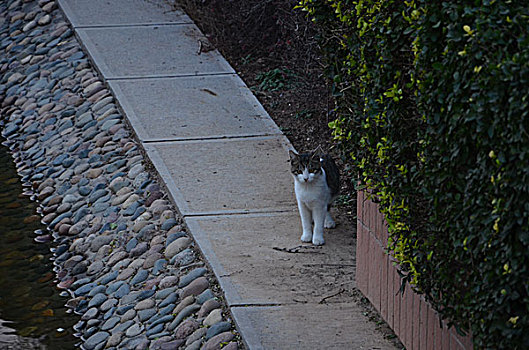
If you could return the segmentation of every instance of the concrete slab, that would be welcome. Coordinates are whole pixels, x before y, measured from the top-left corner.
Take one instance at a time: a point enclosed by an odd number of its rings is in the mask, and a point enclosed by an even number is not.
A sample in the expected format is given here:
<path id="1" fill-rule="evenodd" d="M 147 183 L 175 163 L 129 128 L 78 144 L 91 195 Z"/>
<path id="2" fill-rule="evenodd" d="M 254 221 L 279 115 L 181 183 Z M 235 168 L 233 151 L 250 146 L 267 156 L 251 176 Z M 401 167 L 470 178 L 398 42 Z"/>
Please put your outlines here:
<path id="1" fill-rule="evenodd" d="M 86 28 L 75 29 L 93 60 L 105 79 L 136 78 L 179 76 L 207 74 L 219 74 L 234 73 L 233 69 L 217 51 L 199 52 L 200 42 L 207 41 L 195 25 L 187 24 L 176 25 L 124 27 Z"/>
<path id="2" fill-rule="evenodd" d="M 144 148 L 160 175 L 165 180 L 169 191 L 179 209 L 184 216 L 226 214 L 256 212 L 292 211 L 296 206 L 292 178 L 290 174 L 287 140 L 282 136 L 244 138 L 152 143 L 144 143 Z"/>
<path id="3" fill-rule="evenodd" d="M 153 141 L 232 137 L 278 134 L 282 133 L 255 97 L 238 75 L 224 75 L 150 79 L 118 80 L 112 80 L 109 84 L 124 110 L 141 141 Z"/>
<path id="4" fill-rule="evenodd" d="M 152 24 L 185 23 L 192 23 L 191 19 L 182 11 L 171 6 L 167 1 L 161 0 L 149 0 L 151 1 L 140 0 L 59 0 L 59 4 L 74 27 L 115 26 L 123 26 Z"/>
<path id="5" fill-rule="evenodd" d="M 363 349 L 392 350 L 397 349 L 378 332 L 374 329 L 373 324 L 367 317 L 363 316 L 361 308 L 353 303 L 338 303 L 334 304 L 307 304 L 259 307 L 234 307 L 230 309 L 243 339 L 251 350 L 271 349 L 293 350 L 302 349 L 335 349 L 339 350 L 350 349 L 359 350 Z"/>
<path id="6" fill-rule="evenodd" d="M 186 218 L 186 222 L 195 240 L 217 276 L 229 306 L 305 303 L 317 303 L 331 295 L 337 295 L 332 298 L 332 302 L 349 301 L 350 297 L 339 291 L 344 290 L 353 290 L 355 286 L 354 238 L 350 231 L 330 230 L 326 232 L 326 245 L 318 247 L 307 244 L 302 245 L 300 240 L 301 228 L 298 212 L 278 213 L 233 215 Z"/>

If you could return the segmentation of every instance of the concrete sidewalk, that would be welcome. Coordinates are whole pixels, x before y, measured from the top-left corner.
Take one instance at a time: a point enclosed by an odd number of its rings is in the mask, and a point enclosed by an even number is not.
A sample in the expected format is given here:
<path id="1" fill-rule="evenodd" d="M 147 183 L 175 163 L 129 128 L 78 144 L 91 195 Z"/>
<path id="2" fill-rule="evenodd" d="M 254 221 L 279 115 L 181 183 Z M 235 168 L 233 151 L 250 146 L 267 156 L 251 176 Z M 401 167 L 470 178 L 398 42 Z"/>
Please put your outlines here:
<path id="1" fill-rule="evenodd" d="M 60 5 L 95 65 L 112 90 L 142 145 L 184 218 L 191 233 L 214 272 L 225 294 L 226 300 L 245 344 L 251 349 L 395 349 L 363 314 L 350 291 L 354 289 L 355 247 L 349 224 L 338 222 L 341 226 L 328 234 L 325 247 L 302 246 L 299 237 L 301 231 L 289 168 L 287 150 L 292 147 L 245 84 L 217 51 L 199 52 L 200 40 L 207 41 L 185 13 L 170 9 L 163 0 L 59 0 Z"/>

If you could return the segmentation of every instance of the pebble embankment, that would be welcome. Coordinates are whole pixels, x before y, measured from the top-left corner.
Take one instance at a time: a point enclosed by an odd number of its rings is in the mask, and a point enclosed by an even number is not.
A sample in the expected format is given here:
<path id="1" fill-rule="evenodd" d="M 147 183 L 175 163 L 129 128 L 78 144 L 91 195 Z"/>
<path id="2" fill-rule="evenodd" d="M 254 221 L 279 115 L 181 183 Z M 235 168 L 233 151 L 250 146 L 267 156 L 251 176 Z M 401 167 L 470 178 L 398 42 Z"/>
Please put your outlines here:
<path id="1" fill-rule="evenodd" d="M 36 237 L 42 242 L 55 242 L 56 286 L 70 294 L 67 304 L 81 318 L 74 328 L 80 337 L 80 346 L 85 349 L 237 349 L 241 344 L 221 298 L 213 275 L 198 253 L 180 218 L 153 174 L 148 171 L 142 154 L 117 107 L 115 100 L 83 52 L 73 32 L 54 1 L 46 0 L 33 1 L 7 0 L 0 3 L 0 111 L 3 136 L 14 157 L 19 175 L 39 204 L 43 222 L 49 227 L 49 233 Z"/>

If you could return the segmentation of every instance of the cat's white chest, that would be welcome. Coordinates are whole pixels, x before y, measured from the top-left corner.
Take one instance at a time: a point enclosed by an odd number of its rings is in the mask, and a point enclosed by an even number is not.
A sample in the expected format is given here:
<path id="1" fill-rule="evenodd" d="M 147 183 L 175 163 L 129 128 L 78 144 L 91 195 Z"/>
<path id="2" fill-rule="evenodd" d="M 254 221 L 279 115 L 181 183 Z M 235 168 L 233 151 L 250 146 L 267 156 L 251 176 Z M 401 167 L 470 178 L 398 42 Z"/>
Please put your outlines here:
<path id="1" fill-rule="evenodd" d="M 323 176 L 310 182 L 302 182 L 295 179 L 295 190 L 296 198 L 307 206 L 307 207 L 312 208 L 315 206 L 327 205 L 330 200 L 330 192 L 325 180 Z"/>

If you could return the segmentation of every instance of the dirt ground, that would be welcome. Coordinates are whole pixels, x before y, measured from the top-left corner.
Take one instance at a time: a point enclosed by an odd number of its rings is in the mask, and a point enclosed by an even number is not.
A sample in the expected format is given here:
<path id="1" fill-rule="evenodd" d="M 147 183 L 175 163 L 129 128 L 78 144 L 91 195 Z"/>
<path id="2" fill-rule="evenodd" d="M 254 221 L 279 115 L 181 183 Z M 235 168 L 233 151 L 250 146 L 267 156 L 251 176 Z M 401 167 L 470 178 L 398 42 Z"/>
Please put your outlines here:
<path id="1" fill-rule="evenodd" d="M 354 187 L 355 177 L 334 142 L 328 123 L 334 120 L 334 104 L 325 75 L 325 61 L 321 54 L 318 39 L 318 29 L 302 11 L 294 9 L 298 0 L 165 0 L 177 9 L 183 9 L 196 23 L 208 39 L 206 50 L 214 48 L 219 50 L 254 93 L 272 118 L 298 151 L 310 151 L 320 145 L 334 157 L 341 171 L 341 194 L 335 204 L 333 211 L 339 230 L 348 230 L 353 236 L 356 245 L 356 193 Z M 398 347 L 404 348 L 391 330 L 374 309 L 358 290 L 355 289 L 346 293 L 364 307 L 365 313 L 384 334 L 386 338 L 393 340 Z"/>

